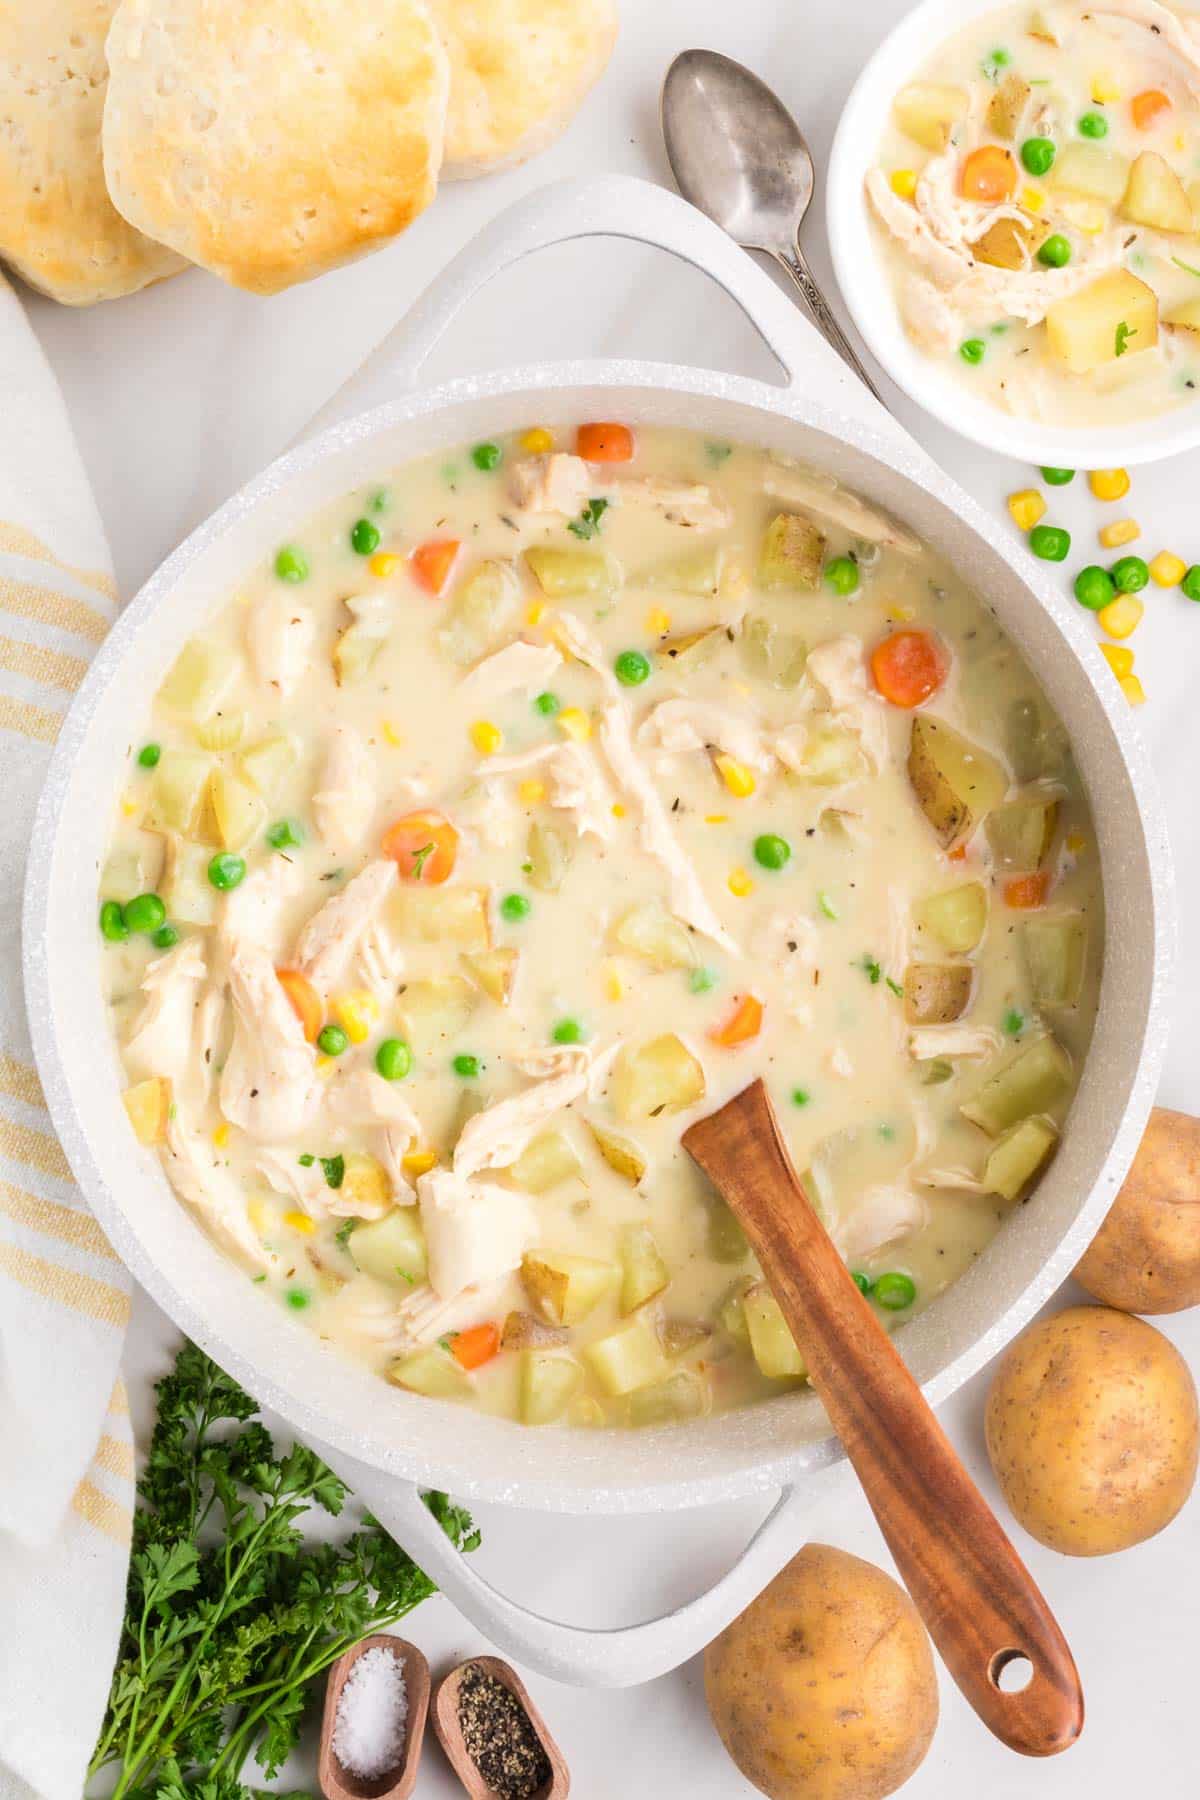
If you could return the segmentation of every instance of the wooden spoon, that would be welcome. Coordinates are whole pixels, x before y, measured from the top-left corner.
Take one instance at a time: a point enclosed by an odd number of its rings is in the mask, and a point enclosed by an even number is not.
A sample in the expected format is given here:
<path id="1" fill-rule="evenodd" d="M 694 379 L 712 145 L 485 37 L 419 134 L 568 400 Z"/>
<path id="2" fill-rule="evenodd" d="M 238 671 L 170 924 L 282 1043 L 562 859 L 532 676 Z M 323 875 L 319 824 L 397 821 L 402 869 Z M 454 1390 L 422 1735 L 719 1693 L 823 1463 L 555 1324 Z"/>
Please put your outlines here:
<path id="1" fill-rule="evenodd" d="M 432 1723 L 440 1744 L 471 1800 L 494 1800 L 494 1790 L 488 1787 L 465 1745 L 458 1712 L 459 1687 L 465 1674 L 473 1668 L 479 1668 L 509 1689 L 526 1713 L 550 1765 L 551 1775 L 536 1791 L 530 1800 L 566 1800 L 570 1785 L 567 1765 L 541 1714 L 515 1670 L 500 1658 L 484 1655 L 470 1658 L 449 1672 L 440 1682 L 433 1702 Z"/>
<path id="2" fill-rule="evenodd" d="M 366 1638 L 339 1657 L 329 1670 L 318 1753 L 318 1782 L 325 1800 L 407 1800 L 415 1786 L 429 1707 L 431 1680 L 428 1662 L 420 1650 L 410 1642 L 388 1634 L 376 1634 Z M 333 1750 L 333 1736 L 342 1690 L 360 1656 L 377 1647 L 390 1651 L 402 1664 L 407 1696 L 407 1710 L 403 1755 L 398 1767 L 367 1779 L 347 1771 Z"/>
<path id="3" fill-rule="evenodd" d="M 767 1092 L 759 1079 L 717 1112 L 689 1127 L 681 1141 L 741 1222 L 805 1361 L 808 1374 L 853 1465 L 900 1572 L 950 1672 L 972 1706 L 1001 1742 L 1026 1755 L 1050 1756 L 1072 1745 L 1082 1729 L 1084 1708 L 1079 1678 L 1070 1650 L 1046 1602 L 943 1432 L 910 1372 L 858 1288 L 804 1193 L 786 1152 Z M 1033 1669 L 1026 1686 L 1010 1693 L 999 1685 L 1003 1668 L 1024 1657 Z"/>

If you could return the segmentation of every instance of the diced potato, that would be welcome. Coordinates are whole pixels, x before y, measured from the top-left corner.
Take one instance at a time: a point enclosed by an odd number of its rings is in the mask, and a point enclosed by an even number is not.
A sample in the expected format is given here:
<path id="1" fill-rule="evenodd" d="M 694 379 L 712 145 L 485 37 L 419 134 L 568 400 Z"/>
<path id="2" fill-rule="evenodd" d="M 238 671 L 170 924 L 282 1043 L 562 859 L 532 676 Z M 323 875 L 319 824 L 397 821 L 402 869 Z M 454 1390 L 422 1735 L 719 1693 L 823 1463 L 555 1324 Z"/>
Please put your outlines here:
<path id="1" fill-rule="evenodd" d="M 277 792 L 294 767 L 297 759 L 296 747 L 292 739 L 283 734 L 275 734 L 265 738 L 241 752 L 236 761 L 241 772 L 265 799 L 269 799 Z"/>
<path id="2" fill-rule="evenodd" d="M 691 968 L 698 964 L 699 956 L 693 934 L 657 900 L 651 899 L 623 914 L 614 931 L 615 941 L 624 949 L 645 959 L 658 969 Z"/>
<path id="3" fill-rule="evenodd" d="M 556 546 L 534 546 L 525 551 L 526 561 L 543 593 L 553 598 L 606 595 L 614 583 L 614 572 L 605 551 L 581 546 L 576 547 Z"/>
<path id="4" fill-rule="evenodd" d="M 777 1301 L 766 1282 L 753 1284 L 742 1298 L 751 1351 L 763 1376 L 775 1379 L 805 1377 L 807 1370 Z"/>
<path id="5" fill-rule="evenodd" d="M 1077 1004 L 1082 987 L 1087 951 L 1087 926 L 1082 914 L 1036 917 L 1023 921 L 1020 928 L 1022 949 L 1035 1003 L 1041 1007 L 1072 1007 Z"/>
<path id="6" fill-rule="evenodd" d="M 520 603 L 520 585 L 512 564 L 488 559 L 478 564 L 458 586 L 451 607 L 437 633 L 438 646 L 455 663 L 464 666 L 480 659 L 515 622 Z"/>
<path id="7" fill-rule="evenodd" d="M 1122 216 L 1134 223 L 1167 233 L 1189 234 L 1197 228 L 1187 193 L 1179 177 L 1162 156 L 1152 151 L 1143 151 L 1134 160 L 1120 208 Z"/>
<path id="8" fill-rule="evenodd" d="M 1080 141 L 1068 143 L 1059 150 L 1052 168 L 1046 178 L 1046 184 L 1057 193 L 1066 192 L 1098 201 L 1110 207 L 1117 206 L 1125 194 L 1129 179 L 1130 168 L 1129 159 L 1118 152 L 1095 142 Z"/>
<path id="9" fill-rule="evenodd" d="M 610 1396 L 617 1397 L 663 1379 L 671 1372 L 652 1322 L 644 1315 L 640 1315 L 613 1332 L 589 1344 L 582 1353 L 601 1388 Z"/>
<path id="10" fill-rule="evenodd" d="M 385 1370 L 386 1379 L 391 1383 L 427 1397 L 443 1399 L 465 1399 L 472 1393 L 471 1378 L 453 1356 L 439 1346 L 430 1346 L 393 1360 Z"/>
<path id="11" fill-rule="evenodd" d="M 1006 141 L 1013 141 L 1031 96 L 1031 85 L 1014 70 L 1010 70 L 999 83 L 989 102 L 986 113 L 987 128 L 993 135 Z"/>
<path id="12" fill-rule="evenodd" d="M 479 1003 L 478 989 L 461 976 L 444 976 L 409 982 L 398 995 L 397 1010 L 404 1033 L 416 1054 L 422 1056 L 446 1047 L 465 1027 Z"/>
<path id="13" fill-rule="evenodd" d="M 528 1348 L 522 1351 L 518 1387 L 518 1407 L 520 1420 L 527 1425 L 545 1425 L 559 1418 L 582 1385 L 584 1372 L 580 1364 L 569 1354 L 551 1349 Z"/>
<path id="14" fill-rule="evenodd" d="M 215 822 L 217 840 L 223 849 L 239 850 L 259 834 L 265 825 L 266 814 L 264 801 L 250 783 L 227 769 L 217 768 L 211 776 L 208 798 Z"/>
<path id="15" fill-rule="evenodd" d="M 946 964 L 912 963 L 906 967 L 904 978 L 904 1014 L 907 1022 L 916 1025 L 948 1024 L 960 1019 L 970 1006 L 975 971 L 969 963 Z"/>
<path id="16" fill-rule="evenodd" d="M 507 1313 L 502 1330 L 501 1347 L 508 1352 L 561 1346 L 567 1342 L 569 1334 L 565 1328 L 553 1326 L 524 1311 L 514 1310 Z"/>
<path id="17" fill-rule="evenodd" d="M 162 833 L 139 830 L 124 833 L 114 844 L 102 868 L 98 890 L 100 900 L 114 899 L 122 903 L 140 894 L 158 891 L 164 865 L 166 845 Z"/>
<path id="18" fill-rule="evenodd" d="M 1165 324 L 1173 329 L 1184 330 L 1195 335 L 1200 335 L 1200 297 L 1185 302 L 1173 310 L 1171 314 L 1164 320 Z"/>
<path id="19" fill-rule="evenodd" d="M 646 1226 L 629 1224 L 622 1233 L 619 1250 L 621 1269 L 620 1310 L 623 1315 L 629 1315 L 666 1288 L 670 1280 L 670 1272 L 653 1236 Z"/>
<path id="20" fill-rule="evenodd" d="M 392 1183 L 381 1163 L 373 1156 L 365 1152 L 349 1150 L 344 1153 L 344 1170 L 339 1199 L 353 1207 L 357 1213 L 369 1219 L 389 1205 L 392 1197 Z"/>
<path id="21" fill-rule="evenodd" d="M 975 259 L 987 265 L 1011 271 L 1022 270 L 1028 266 L 1034 253 L 1047 234 L 1047 229 L 1043 224 L 1010 217 L 1005 217 L 994 222 L 971 246 Z"/>
<path id="22" fill-rule="evenodd" d="M 1033 871 L 1040 867 L 1054 839 L 1059 813 L 1059 801 L 1051 799 L 1020 799 L 997 808 L 989 814 L 985 824 L 985 832 L 997 867 L 1002 870 Z"/>
<path id="23" fill-rule="evenodd" d="M 704 1097 L 706 1080 L 702 1065 L 675 1033 L 666 1033 L 639 1046 L 624 1046 L 614 1065 L 608 1092 L 619 1117 L 625 1121 L 656 1116 L 664 1111 L 680 1111 Z"/>
<path id="24" fill-rule="evenodd" d="M 465 951 L 480 951 L 490 947 L 490 927 L 488 911 L 488 890 L 484 887 L 441 885 L 429 887 L 413 883 L 402 883 L 394 889 L 388 906 L 398 935 L 419 941 L 452 944 Z"/>
<path id="25" fill-rule="evenodd" d="M 217 710 L 230 693 L 238 678 L 240 667 L 239 657 L 229 645 L 194 637 L 185 645 L 159 689 L 158 699 L 170 710 L 194 720 L 204 720 Z"/>
<path id="26" fill-rule="evenodd" d="M 970 97 L 965 89 L 949 85 L 926 83 L 910 83 L 898 93 L 893 102 L 893 119 L 898 128 L 915 142 L 936 154 L 946 149 L 956 125 L 966 117 Z"/>
<path id="27" fill-rule="evenodd" d="M 205 750 L 220 752 L 232 750 L 240 743 L 245 731 L 246 717 L 244 712 L 235 709 L 218 711 L 209 719 L 196 725 L 193 731 L 198 745 Z"/>
<path id="28" fill-rule="evenodd" d="M 208 878 L 208 866 L 211 858 L 209 848 L 188 842 L 174 834 L 168 834 L 165 840 L 166 848 L 163 873 L 158 890 L 171 920 L 177 924 L 209 926 L 215 918 L 218 895 Z"/>
<path id="29" fill-rule="evenodd" d="M 357 1224 L 347 1240 L 351 1258 L 360 1271 L 388 1284 L 409 1288 L 424 1280 L 427 1273 L 427 1252 L 419 1210 L 415 1205 L 395 1208 L 377 1220 Z"/>
<path id="30" fill-rule="evenodd" d="M 154 1146 L 164 1142 L 172 1101 L 172 1084 L 168 1078 L 154 1077 L 131 1086 L 123 1092 L 122 1099 L 128 1117 L 138 1141 L 143 1145 Z"/>
<path id="31" fill-rule="evenodd" d="M 678 553 L 638 576 L 636 585 L 655 588 L 666 588 L 676 593 L 704 597 L 715 596 L 719 590 L 724 550 L 719 544 L 706 544 Z"/>
<path id="32" fill-rule="evenodd" d="M 620 1176 L 635 1186 L 643 1179 L 647 1168 L 647 1160 L 639 1146 L 630 1139 L 589 1119 L 585 1121 L 601 1155 L 609 1166 Z"/>
<path id="33" fill-rule="evenodd" d="M 817 785 L 838 786 L 856 778 L 864 769 L 860 740 L 854 732 L 837 729 L 815 729 L 809 734 L 802 757 L 803 778 Z"/>
<path id="34" fill-rule="evenodd" d="M 584 1319 L 612 1290 L 618 1279 L 618 1271 L 611 1263 L 574 1254 L 540 1251 L 524 1256 L 521 1266 L 521 1280 L 534 1312 L 553 1325 L 572 1326 Z"/>
<path id="35" fill-rule="evenodd" d="M 749 614 L 743 622 L 738 642 L 742 659 L 749 673 L 782 688 L 795 688 L 803 677 L 807 658 L 807 644 L 799 634 L 784 629 L 765 614 Z"/>
<path id="36" fill-rule="evenodd" d="M 339 634 L 332 653 L 332 662 L 337 686 L 344 687 L 354 686 L 365 678 L 383 647 L 392 634 L 395 621 L 391 601 L 384 595 L 350 596 L 344 603 L 352 621 Z"/>
<path id="37" fill-rule="evenodd" d="M 693 671 L 706 663 L 727 640 L 725 629 L 722 625 L 713 625 L 661 640 L 655 653 L 660 664 L 678 672 Z"/>
<path id="38" fill-rule="evenodd" d="M 823 567 L 826 542 L 824 535 L 811 519 L 797 514 L 777 513 L 768 524 L 760 549 L 757 574 L 759 585 L 768 588 L 787 588 L 802 591 L 815 591 L 818 587 Z"/>
<path id="39" fill-rule="evenodd" d="M 696 1319 L 670 1319 L 663 1322 L 659 1329 L 660 1340 L 667 1355 L 673 1358 L 681 1356 L 711 1338 L 712 1327 Z"/>
<path id="40" fill-rule="evenodd" d="M 749 1245 L 742 1227 L 735 1214 L 723 1200 L 715 1195 L 709 1200 L 706 1237 L 709 1255 L 718 1263 L 729 1264 L 743 1261 L 749 1255 Z"/>
<path id="41" fill-rule="evenodd" d="M 1158 335 L 1158 302 L 1154 290 L 1125 269 L 1115 269 L 1099 277 L 1082 290 L 1051 305 L 1045 317 L 1049 351 L 1073 373 L 1084 374 L 1116 360 L 1119 354 L 1143 351 L 1156 344 Z"/>
<path id="42" fill-rule="evenodd" d="M 988 1189 L 1010 1201 L 1017 1199 L 1051 1154 L 1057 1142 L 1058 1132 L 1049 1120 L 1039 1117 L 1029 1117 L 1011 1127 L 993 1145 L 986 1160 L 982 1179 Z"/>
<path id="43" fill-rule="evenodd" d="M 751 1277 L 743 1276 L 733 1283 L 718 1307 L 715 1317 L 718 1328 L 726 1333 L 734 1343 L 748 1350 L 750 1342 L 748 1324 L 744 1304 L 745 1296 L 755 1284 Z"/>
<path id="44" fill-rule="evenodd" d="M 976 948 L 984 936 L 988 915 L 988 890 L 983 882 L 973 881 L 931 896 L 915 904 L 914 913 L 917 924 L 935 938 L 942 948 L 950 954 L 965 955 Z"/>
<path id="45" fill-rule="evenodd" d="M 183 836 L 193 836 L 201 822 L 210 780 L 215 764 L 212 756 L 202 752 L 169 749 L 163 751 L 151 782 L 149 803 L 144 819 L 147 829 L 165 832 L 176 832 Z"/>
<path id="46" fill-rule="evenodd" d="M 961 1107 L 962 1115 L 996 1138 L 1009 1127 L 1034 1114 L 1048 1111 L 1071 1092 L 1073 1084 L 1072 1064 L 1068 1054 L 1052 1035 L 1047 1034 L 1033 1041 L 1002 1069 L 985 1081 L 973 1099 Z"/>
<path id="47" fill-rule="evenodd" d="M 1032 781 L 1061 773 L 1066 759 L 1066 740 L 1061 725 L 1031 696 L 1022 696 L 1012 702 L 1005 714 L 1005 748 L 1018 780 L 1022 782 Z"/>
<path id="48" fill-rule="evenodd" d="M 564 831 L 554 826 L 535 821 L 530 827 L 527 844 L 527 859 L 531 865 L 529 876 L 531 884 L 540 891 L 554 893 L 558 892 L 574 855 L 575 847 L 574 840 Z"/>
<path id="49" fill-rule="evenodd" d="M 682 1422 L 705 1415 L 711 1409 L 711 1390 L 709 1382 L 695 1370 L 677 1370 L 662 1380 L 636 1389 L 630 1397 L 629 1422 L 634 1428 Z"/>
<path id="50" fill-rule="evenodd" d="M 509 1169 L 509 1173 L 518 1187 L 527 1192 L 540 1195 L 567 1180 L 582 1176 L 582 1165 L 574 1147 L 560 1130 L 548 1130 L 533 1139 Z"/>
<path id="51" fill-rule="evenodd" d="M 473 979 L 486 995 L 502 1006 L 507 1006 L 511 999 L 519 962 L 519 951 L 508 945 L 481 952 L 464 954 L 463 961 Z"/>
<path id="52" fill-rule="evenodd" d="M 970 837 L 985 814 L 1002 801 L 1009 785 L 1005 770 L 995 758 L 967 740 L 938 718 L 920 713 L 913 720 L 907 769 L 914 794 L 943 847 L 948 849 Z"/>

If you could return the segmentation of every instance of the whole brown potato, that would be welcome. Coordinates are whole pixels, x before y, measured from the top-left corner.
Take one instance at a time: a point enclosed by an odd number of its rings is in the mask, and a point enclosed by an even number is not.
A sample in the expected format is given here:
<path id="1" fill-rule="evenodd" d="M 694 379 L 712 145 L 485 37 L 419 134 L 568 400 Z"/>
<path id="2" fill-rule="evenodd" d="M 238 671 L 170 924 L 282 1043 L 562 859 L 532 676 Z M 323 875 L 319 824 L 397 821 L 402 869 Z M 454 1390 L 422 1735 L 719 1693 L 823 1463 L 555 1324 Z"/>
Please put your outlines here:
<path id="1" fill-rule="evenodd" d="M 930 1644 L 908 1593 L 879 1568 L 838 1549 L 810 1543 L 705 1651 L 706 1700 L 714 1723 L 731 1757 L 745 1777 L 773 1800 L 880 1800 L 902 1785 L 925 1758 L 938 1719 L 938 1694 Z"/>
<path id="2" fill-rule="evenodd" d="M 1080 1305 L 1033 1324 L 1009 1347 L 996 1372 L 986 1405 L 986 1440 L 993 1468 L 1015 1517 L 1039 1542 L 1069 1555 L 1101 1555 L 1130 1547 L 1161 1531 L 1176 1515 L 1190 1494 L 1197 1473 L 1198 1423 L 1196 1388 L 1182 1356 L 1162 1334 L 1141 1320 L 1107 1308 Z"/>
<path id="3" fill-rule="evenodd" d="M 1200 1304 L 1200 1120 L 1166 1109 L 1155 1108 L 1129 1175 L 1103 1225 L 1074 1272 L 1077 1280 L 1098 1300 L 1127 1312 L 1155 1314 L 1172 1312 Z"/>

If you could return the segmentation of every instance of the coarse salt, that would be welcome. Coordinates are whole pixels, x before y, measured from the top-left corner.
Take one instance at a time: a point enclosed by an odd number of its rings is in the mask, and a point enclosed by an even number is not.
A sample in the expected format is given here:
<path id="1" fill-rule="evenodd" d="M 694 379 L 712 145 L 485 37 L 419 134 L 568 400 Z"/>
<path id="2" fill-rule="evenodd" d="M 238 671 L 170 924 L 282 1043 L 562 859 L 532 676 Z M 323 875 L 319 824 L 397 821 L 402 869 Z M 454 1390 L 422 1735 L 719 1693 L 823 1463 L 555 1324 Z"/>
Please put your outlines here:
<path id="1" fill-rule="evenodd" d="M 355 1662 L 339 1696 L 332 1738 L 332 1750 L 345 1772 L 362 1779 L 373 1779 L 399 1767 L 405 1747 L 408 1698 L 402 1660 L 389 1649 L 377 1646 L 363 1653 Z"/>

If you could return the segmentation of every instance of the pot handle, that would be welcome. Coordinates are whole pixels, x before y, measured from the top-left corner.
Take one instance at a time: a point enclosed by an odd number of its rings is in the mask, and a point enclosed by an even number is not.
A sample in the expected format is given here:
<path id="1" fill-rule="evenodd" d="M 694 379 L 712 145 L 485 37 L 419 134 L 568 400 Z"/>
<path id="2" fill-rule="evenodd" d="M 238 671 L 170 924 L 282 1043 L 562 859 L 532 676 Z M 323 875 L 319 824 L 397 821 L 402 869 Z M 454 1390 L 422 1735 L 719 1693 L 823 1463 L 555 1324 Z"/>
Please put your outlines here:
<path id="1" fill-rule="evenodd" d="M 338 1454 L 331 1463 L 377 1520 L 413 1557 L 463 1615 L 497 1648 L 544 1676 L 575 1686 L 604 1688 L 640 1685 L 672 1670 L 698 1652 L 740 1612 L 795 1553 L 803 1538 L 802 1520 L 813 1504 L 811 1477 L 802 1498 L 799 1489 L 787 1486 L 734 1565 L 702 1595 L 663 1616 L 629 1626 L 597 1629 L 563 1623 L 534 1612 L 495 1589 L 451 1543 L 429 1511 L 417 1485 L 381 1474 Z M 312 1445 L 323 1456 L 324 1446 Z"/>
<path id="2" fill-rule="evenodd" d="M 500 213 L 444 268 L 413 307 L 307 426 L 304 438 L 370 409 L 389 393 L 404 393 L 416 383 L 424 362 L 467 302 L 497 274 L 537 250 L 591 235 L 621 237 L 666 250 L 710 276 L 735 301 L 779 362 L 788 388 L 796 385 L 802 365 L 810 381 L 814 357 L 822 360 L 821 385 L 861 405 L 864 391 L 822 337 L 758 266 L 726 233 L 679 196 L 653 183 L 623 174 L 569 179 L 539 188 Z"/>

